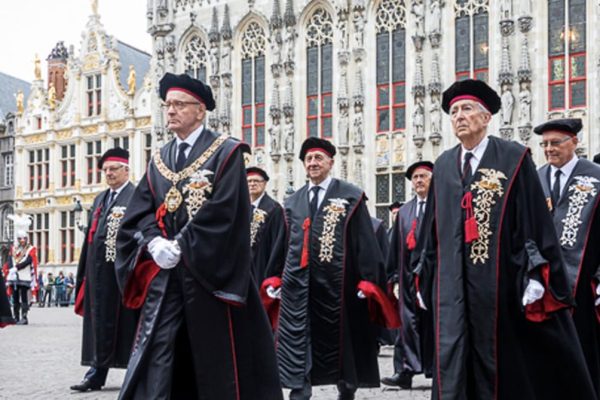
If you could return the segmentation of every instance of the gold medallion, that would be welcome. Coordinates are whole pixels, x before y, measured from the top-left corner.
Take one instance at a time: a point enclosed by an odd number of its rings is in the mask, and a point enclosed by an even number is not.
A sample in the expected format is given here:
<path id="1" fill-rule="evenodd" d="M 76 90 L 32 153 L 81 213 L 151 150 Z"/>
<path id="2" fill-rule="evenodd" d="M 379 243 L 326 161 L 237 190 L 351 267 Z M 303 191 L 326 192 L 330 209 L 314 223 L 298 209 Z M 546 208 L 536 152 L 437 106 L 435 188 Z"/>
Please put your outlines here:
<path id="1" fill-rule="evenodd" d="M 168 211 L 168 212 L 172 213 L 176 211 L 182 203 L 183 199 L 182 195 L 175 186 L 172 186 L 166 195 L 164 202 Z"/>

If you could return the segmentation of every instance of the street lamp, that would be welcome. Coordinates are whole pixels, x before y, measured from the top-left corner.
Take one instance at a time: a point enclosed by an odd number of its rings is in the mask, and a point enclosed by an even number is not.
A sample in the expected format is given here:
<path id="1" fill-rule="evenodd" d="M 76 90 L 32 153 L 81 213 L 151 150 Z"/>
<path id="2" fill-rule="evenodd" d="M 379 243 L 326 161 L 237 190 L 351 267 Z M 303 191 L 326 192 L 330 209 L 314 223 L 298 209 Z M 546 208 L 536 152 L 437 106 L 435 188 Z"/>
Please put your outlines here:
<path id="1" fill-rule="evenodd" d="M 74 199 L 75 205 L 73 209 L 75 221 L 75 223 L 77 227 L 81 232 L 85 232 L 86 228 L 86 226 L 82 223 L 81 218 L 82 214 L 84 210 L 82 206 L 81 201 L 76 198 Z"/>

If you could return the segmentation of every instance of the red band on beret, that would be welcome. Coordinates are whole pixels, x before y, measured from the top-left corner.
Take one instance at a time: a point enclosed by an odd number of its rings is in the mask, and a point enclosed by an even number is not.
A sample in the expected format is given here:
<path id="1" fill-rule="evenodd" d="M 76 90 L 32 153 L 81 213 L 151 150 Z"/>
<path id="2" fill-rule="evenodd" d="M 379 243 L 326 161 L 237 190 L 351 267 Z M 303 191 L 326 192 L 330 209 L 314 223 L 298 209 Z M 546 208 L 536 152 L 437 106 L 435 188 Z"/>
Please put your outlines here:
<path id="1" fill-rule="evenodd" d="M 479 98 L 473 95 L 461 95 L 455 97 L 451 100 L 449 105 L 450 107 L 455 103 L 458 101 L 463 100 L 472 100 L 477 102 L 483 105 L 487 111 L 491 112 L 485 102 Z"/>
<path id="2" fill-rule="evenodd" d="M 179 87 L 172 87 L 168 89 L 167 94 L 171 91 L 178 91 L 183 92 L 190 95 L 200 102 L 205 105 L 205 103 L 203 99 L 198 95 L 195 93 L 183 88 Z"/>
<path id="3" fill-rule="evenodd" d="M 256 172 L 248 172 L 247 174 L 248 178 L 250 176 L 256 176 L 254 175 L 262 177 L 262 175 L 260 173 Z"/>
<path id="4" fill-rule="evenodd" d="M 122 163 L 128 165 L 128 159 L 114 156 L 110 156 L 112 157 L 108 157 L 103 160 L 103 164 L 107 161 L 113 161 Z"/>
<path id="5" fill-rule="evenodd" d="M 329 152 L 322 148 L 316 147 L 312 147 L 314 148 L 307 149 L 306 154 L 308 154 L 310 152 L 316 151 L 320 151 L 324 153 L 330 157 L 330 158 L 334 158 L 333 157 Z"/>
<path id="6" fill-rule="evenodd" d="M 429 171 L 432 172 L 433 170 L 432 168 L 426 165 L 422 165 L 417 167 L 416 166 L 415 171 L 419 169 L 424 169 Z"/>

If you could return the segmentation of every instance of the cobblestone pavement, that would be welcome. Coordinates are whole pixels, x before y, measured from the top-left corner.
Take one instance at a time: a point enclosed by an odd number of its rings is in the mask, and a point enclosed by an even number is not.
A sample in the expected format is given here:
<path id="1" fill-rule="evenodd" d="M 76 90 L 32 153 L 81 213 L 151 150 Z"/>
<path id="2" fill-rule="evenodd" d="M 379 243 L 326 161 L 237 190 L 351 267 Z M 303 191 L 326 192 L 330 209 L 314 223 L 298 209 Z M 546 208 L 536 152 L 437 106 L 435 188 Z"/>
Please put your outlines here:
<path id="1" fill-rule="evenodd" d="M 117 399 L 120 385 L 124 376 L 124 370 L 110 370 L 108 377 L 107 384 L 102 391 L 83 394 L 70 391 L 69 386 L 80 381 L 87 368 L 80 365 L 81 329 L 81 318 L 75 315 L 72 308 L 38 308 L 34 306 L 30 312 L 30 324 L 26 326 L 12 326 L 0 330 L 0 399 L 22 400 L 29 399 Z M 420 376 L 415 378 L 413 391 L 405 391 L 378 388 L 367 390 L 358 390 L 356 400 L 429 400 L 431 381 Z M 392 348 L 384 348 L 379 360 L 382 376 L 390 375 L 392 366 Z M 313 391 L 313 400 L 334 400 L 338 397 L 334 387 L 315 387 Z"/>

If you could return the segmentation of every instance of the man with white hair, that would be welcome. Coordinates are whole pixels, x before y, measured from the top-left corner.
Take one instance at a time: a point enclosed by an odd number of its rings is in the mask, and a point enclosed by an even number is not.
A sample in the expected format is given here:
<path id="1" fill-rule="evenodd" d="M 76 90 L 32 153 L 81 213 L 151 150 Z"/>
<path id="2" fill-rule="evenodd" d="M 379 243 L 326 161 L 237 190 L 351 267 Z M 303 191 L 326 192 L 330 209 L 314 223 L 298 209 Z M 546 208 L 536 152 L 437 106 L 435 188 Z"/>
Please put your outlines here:
<path id="1" fill-rule="evenodd" d="M 26 230 L 31 223 L 30 216 L 25 218 L 14 217 L 13 219 L 15 226 L 17 239 L 16 244 L 11 250 L 11 256 L 8 261 L 9 265 L 9 270 L 7 282 L 12 291 L 14 319 L 17 321 L 17 325 L 28 325 L 28 314 L 29 306 L 28 293 L 30 289 L 37 288 L 37 268 L 38 264 L 36 247 L 29 243 L 28 235 Z"/>

